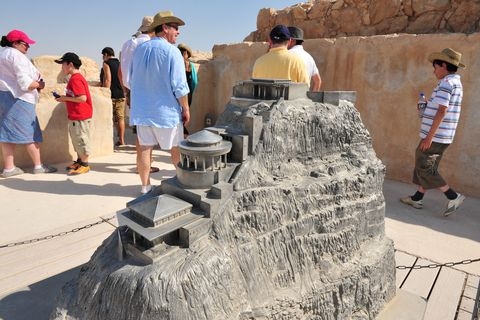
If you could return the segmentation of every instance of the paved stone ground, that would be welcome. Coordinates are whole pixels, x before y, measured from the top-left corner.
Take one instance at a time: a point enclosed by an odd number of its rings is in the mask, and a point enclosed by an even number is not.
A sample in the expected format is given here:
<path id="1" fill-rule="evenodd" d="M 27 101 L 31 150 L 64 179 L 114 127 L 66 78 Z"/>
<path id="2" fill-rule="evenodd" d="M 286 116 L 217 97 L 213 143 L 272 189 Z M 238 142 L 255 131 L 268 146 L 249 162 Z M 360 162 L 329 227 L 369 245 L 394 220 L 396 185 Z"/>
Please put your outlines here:
<path id="1" fill-rule="evenodd" d="M 133 145 L 129 145 L 106 157 L 93 157 L 91 173 L 70 178 L 62 172 L 64 164 L 59 165 L 59 173 L 40 175 L 26 174 L 13 178 L 0 180 L 0 281 L 0 319 L 11 320 L 36 319 L 47 319 L 54 303 L 54 299 L 62 285 L 77 274 L 80 265 L 88 261 L 92 253 L 115 228 L 115 218 L 106 222 L 102 220 L 112 217 L 116 211 L 124 208 L 126 203 L 140 194 L 140 180 L 135 171 L 135 151 Z M 480 199 L 467 198 L 462 208 L 447 218 L 442 215 L 446 200 L 438 190 L 427 194 L 424 201 L 425 209 L 419 210 L 401 204 L 398 199 L 414 192 L 414 187 L 408 184 L 386 180 L 384 186 L 386 209 L 385 227 L 387 235 L 394 240 L 396 248 L 409 254 L 440 263 L 453 262 L 480 258 Z M 153 184 L 160 184 L 161 180 L 175 175 L 167 153 L 156 150 L 154 154 L 154 164 L 162 169 L 151 177 Z M 8 247 L 2 245 L 61 233 L 101 221 L 98 225 L 39 242 Z M 469 274 L 480 276 L 480 262 L 455 266 L 457 269 Z"/>

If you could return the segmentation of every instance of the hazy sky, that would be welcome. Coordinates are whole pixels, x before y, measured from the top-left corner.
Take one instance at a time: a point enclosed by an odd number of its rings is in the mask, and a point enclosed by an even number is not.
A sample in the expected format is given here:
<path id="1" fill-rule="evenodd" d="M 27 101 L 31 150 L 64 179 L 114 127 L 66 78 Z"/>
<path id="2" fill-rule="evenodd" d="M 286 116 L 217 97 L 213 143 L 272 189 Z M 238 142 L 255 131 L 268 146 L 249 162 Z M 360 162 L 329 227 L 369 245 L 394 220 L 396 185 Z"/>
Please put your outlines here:
<path id="1" fill-rule="evenodd" d="M 256 17 L 261 8 L 283 9 L 300 2 L 295 0 L 246 0 L 242 1 L 218 0 L 99 0 L 68 1 L 52 0 L 39 1 L 27 0 L 4 0 L 1 5 L 0 14 L 0 35 L 6 35 L 11 29 L 19 29 L 27 33 L 37 43 L 32 46 L 27 54 L 30 58 L 42 55 L 60 55 L 70 50 L 81 56 L 86 56 L 100 63 L 102 48 L 108 46 L 113 48 L 117 56 L 121 46 L 139 27 L 143 16 L 154 15 L 158 12 L 169 10 L 187 23 L 181 28 L 177 44 L 181 42 L 188 44 L 193 50 L 210 51 L 214 44 L 239 43 L 256 28 Z"/>

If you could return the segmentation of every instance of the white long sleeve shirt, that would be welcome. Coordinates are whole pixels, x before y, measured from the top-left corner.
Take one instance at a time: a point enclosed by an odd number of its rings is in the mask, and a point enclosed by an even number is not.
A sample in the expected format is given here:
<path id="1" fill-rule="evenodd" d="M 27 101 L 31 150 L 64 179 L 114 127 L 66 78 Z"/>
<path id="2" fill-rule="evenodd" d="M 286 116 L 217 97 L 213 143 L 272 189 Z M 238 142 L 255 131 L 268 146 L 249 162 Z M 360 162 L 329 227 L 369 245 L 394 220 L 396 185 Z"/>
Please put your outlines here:
<path id="1" fill-rule="evenodd" d="M 0 51 L 0 91 L 10 91 L 14 97 L 33 104 L 37 103 L 39 96 L 37 89 L 31 90 L 27 89 L 33 82 L 40 79 L 40 72 L 27 57 L 25 54 L 14 48 L 8 47 Z"/>

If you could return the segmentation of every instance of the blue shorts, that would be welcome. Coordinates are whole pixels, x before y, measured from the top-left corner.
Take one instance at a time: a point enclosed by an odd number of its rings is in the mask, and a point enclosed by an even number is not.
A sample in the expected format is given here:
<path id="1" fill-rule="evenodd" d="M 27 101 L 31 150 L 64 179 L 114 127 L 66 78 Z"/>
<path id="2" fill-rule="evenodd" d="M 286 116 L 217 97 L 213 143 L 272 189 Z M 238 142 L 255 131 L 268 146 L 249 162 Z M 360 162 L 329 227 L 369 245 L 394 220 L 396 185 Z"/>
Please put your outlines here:
<path id="1" fill-rule="evenodd" d="M 43 141 L 42 134 L 37 116 L 35 110 L 35 105 L 25 101 L 15 98 L 10 91 L 0 91 L 0 142 L 19 144 L 27 144 L 35 142 L 39 143 Z"/>

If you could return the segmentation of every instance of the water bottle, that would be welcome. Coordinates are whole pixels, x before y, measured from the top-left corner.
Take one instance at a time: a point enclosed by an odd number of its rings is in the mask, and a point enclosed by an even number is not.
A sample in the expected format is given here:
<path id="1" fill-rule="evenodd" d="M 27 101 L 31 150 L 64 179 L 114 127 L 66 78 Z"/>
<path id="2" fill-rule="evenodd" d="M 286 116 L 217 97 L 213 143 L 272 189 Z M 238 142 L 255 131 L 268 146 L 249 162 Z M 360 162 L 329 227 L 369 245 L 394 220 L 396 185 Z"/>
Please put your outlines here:
<path id="1" fill-rule="evenodd" d="M 425 109 L 427 105 L 427 101 L 423 92 L 420 92 L 419 97 L 418 103 L 417 104 L 417 108 L 418 114 L 420 118 L 422 117 Z"/>

